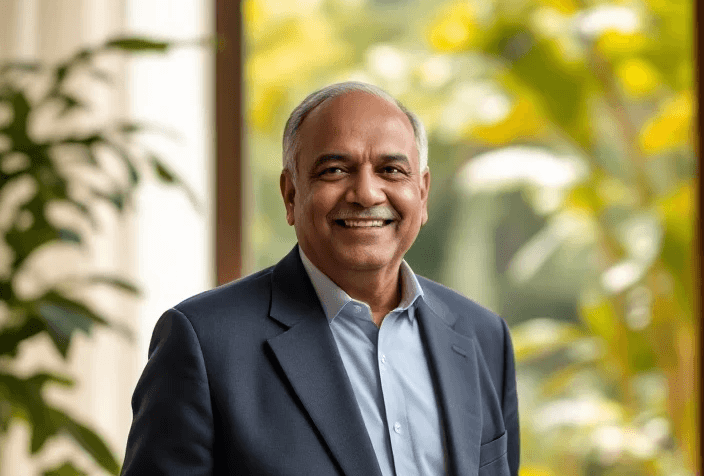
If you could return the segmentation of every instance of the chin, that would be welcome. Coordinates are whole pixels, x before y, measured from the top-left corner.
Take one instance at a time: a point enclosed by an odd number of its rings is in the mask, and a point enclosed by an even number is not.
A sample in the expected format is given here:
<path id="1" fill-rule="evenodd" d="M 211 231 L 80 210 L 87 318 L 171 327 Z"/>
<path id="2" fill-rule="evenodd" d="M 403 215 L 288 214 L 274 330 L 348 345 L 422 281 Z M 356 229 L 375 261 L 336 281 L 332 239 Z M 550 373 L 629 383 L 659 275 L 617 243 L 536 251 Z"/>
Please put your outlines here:
<path id="1" fill-rule="evenodd" d="M 347 251 L 336 255 L 335 261 L 339 264 L 337 265 L 347 269 L 361 271 L 368 271 L 380 269 L 388 265 L 393 261 L 392 257 L 378 251 L 376 252 L 369 250 L 345 250 Z"/>

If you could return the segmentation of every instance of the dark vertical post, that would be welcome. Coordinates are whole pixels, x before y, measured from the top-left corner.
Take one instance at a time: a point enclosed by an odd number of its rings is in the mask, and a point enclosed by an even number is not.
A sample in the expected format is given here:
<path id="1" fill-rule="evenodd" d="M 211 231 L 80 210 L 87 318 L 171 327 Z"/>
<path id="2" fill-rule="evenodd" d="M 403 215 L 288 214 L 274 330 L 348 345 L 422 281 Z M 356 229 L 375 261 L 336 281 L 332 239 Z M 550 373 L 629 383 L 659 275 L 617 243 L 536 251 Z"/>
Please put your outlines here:
<path id="1" fill-rule="evenodd" d="M 240 0 L 215 0 L 216 26 L 219 47 L 216 57 L 216 91 L 215 95 L 216 127 L 216 237 L 215 248 L 217 283 L 221 284 L 240 277 L 242 270 L 242 224 L 243 216 L 242 193 L 243 152 L 242 49 L 242 21 Z"/>

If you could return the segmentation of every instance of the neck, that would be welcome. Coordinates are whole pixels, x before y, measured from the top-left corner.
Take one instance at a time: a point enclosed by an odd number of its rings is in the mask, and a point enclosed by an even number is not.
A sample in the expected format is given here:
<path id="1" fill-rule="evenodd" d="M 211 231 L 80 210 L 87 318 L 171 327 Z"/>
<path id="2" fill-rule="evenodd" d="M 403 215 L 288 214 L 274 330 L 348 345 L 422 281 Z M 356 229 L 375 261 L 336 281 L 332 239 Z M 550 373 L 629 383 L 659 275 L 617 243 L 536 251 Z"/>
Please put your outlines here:
<path id="1" fill-rule="evenodd" d="M 368 272 L 345 273 L 338 279 L 330 277 L 332 280 L 352 298 L 366 303 L 370 306 L 372 313 L 372 319 L 377 326 L 380 326 L 383 319 L 388 313 L 397 307 L 401 299 L 401 289 L 400 268 L 396 268 L 395 272 L 388 273 Z"/>
<path id="2" fill-rule="evenodd" d="M 387 268 L 370 270 L 353 270 L 337 268 L 333 269 L 318 268 L 353 299 L 367 303 L 371 307 L 373 321 L 378 327 L 388 313 L 397 307 L 401 300 L 402 294 L 401 290 L 400 263 L 396 266 Z"/>

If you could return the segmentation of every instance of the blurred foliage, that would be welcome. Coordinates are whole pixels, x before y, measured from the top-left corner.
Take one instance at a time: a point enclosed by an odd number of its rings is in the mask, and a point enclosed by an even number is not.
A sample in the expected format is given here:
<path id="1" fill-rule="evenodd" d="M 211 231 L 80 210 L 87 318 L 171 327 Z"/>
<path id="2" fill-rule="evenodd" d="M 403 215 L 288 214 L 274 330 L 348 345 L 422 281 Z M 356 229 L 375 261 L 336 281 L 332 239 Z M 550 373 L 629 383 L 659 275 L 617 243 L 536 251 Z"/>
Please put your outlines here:
<path id="1" fill-rule="evenodd" d="M 697 464 L 696 346 L 694 224 L 696 186 L 694 145 L 696 97 L 693 91 L 693 4 L 682 0 L 587 1 L 583 0 L 507 0 L 439 2 L 427 0 L 326 0 L 302 2 L 279 0 L 244 0 L 248 148 L 254 200 L 249 237 L 257 269 L 275 263 L 296 241 L 286 222 L 278 191 L 283 123 L 294 106 L 311 91 L 332 82 L 354 79 L 374 83 L 389 91 L 421 116 L 429 131 L 431 174 L 430 219 L 407 256 L 415 271 L 457 289 L 503 315 L 512 326 L 517 356 L 521 414 L 523 475 L 693 475 Z"/>
<path id="2" fill-rule="evenodd" d="M 56 66 L 37 63 L 8 63 L 0 65 L 0 207 L 2 239 L 0 245 L 0 436 L 4 436 L 15 421 L 25 421 L 30 430 L 30 455 L 38 454 L 49 440 L 60 435 L 68 436 L 108 473 L 118 475 L 120 467 L 113 453 L 97 433 L 45 399 L 43 390 L 46 385 L 74 386 L 75 381 L 67 375 L 43 372 L 27 376 L 19 374 L 13 366 L 24 343 L 47 335 L 60 357 L 67 360 L 77 331 L 89 335 L 95 326 L 108 326 L 129 338 L 130 331 L 110 321 L 86 302 L 86 292 L 98 284 L 131 294 L 139 294 L 136 286 L 119 277 L 102 275 L 72 274 L 81 270 L 68 269 L 58 274 L 51 264 L 32 265 L 45 250 L 69 246 L 88 251 L 91 236 L 98 232 L 104 214 L 97 209 L 106 206 L 121 215 L 130 207 L 133 193 L 146 172 L 167 185 L 184 185 L 155 154 L 139 147 L 135 135 L 154 129 L 148 125 L 129 122 L 97 123 L 90 108 L 96 100 L 94 84 L 112 85 L 111 75 L 101 68 L 99 58 L 112 53 L 165 52 L 172 44 L 140 38 L 115 38 L 95 48 L 85 48 Z M 58 467 L 45 470 L 44 475 L 82 475 L 87 474 L 67 460 Z"/>

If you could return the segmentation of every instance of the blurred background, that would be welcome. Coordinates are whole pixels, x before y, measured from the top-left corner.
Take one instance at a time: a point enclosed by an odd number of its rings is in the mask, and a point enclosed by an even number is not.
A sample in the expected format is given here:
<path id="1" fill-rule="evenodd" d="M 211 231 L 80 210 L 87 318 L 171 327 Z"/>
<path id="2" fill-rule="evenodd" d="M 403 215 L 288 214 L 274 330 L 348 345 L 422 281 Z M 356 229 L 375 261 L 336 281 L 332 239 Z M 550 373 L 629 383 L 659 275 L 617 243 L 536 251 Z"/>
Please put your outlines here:
<path id="1" fill-rule="evenodd" d="M 181 0 L 0 0 L 0 290 L 0 474 L 117 474 L 131 420 L 129 398 L 146 360 L 150 333 L 161 312 L 185 298 L 217 284 L 216 264 L 223 249 L 239 264 L 229 274 L 246 274 L 276 263 L 295 243 L 294 231 L 287 226 L 278 189 L 282 130 L 288 114 L 308 93 L 333 81 L 359 80 L 376 84 L 397 97 L 422 118 L 429 133 L 430 219 L 406 257 L 415 271 L 457 290 L 503 316 L 511 327 L 517 359 L 522 449 L 522 476 L 603 475 L 694 475 L 698 466 L 698 254 L 694 247 L 698 189 L 693 3 L 679 0 L 601 1 L 559 0 L 244 0 L 240 2 Z M 228 88 L 240 126 L 234 134 L 215 119 Z M 240 220 L 231 248 L 213 239 L 223 214 Z M 203 39 L 216 38 L 216 12 L 236 18 L 236 28 L 216 47 Z M 215 65 L 222 69 L 223 57 L 242 61 L 231 84 L 216 83 Z M 239 173 L 215 176 L 229 155 L 235 156 Z M 236 151 L 220 151 L 223 137 L 240 136 Z M 231 209 L 217 201 L 223 196 L 235 197 Z"/>

